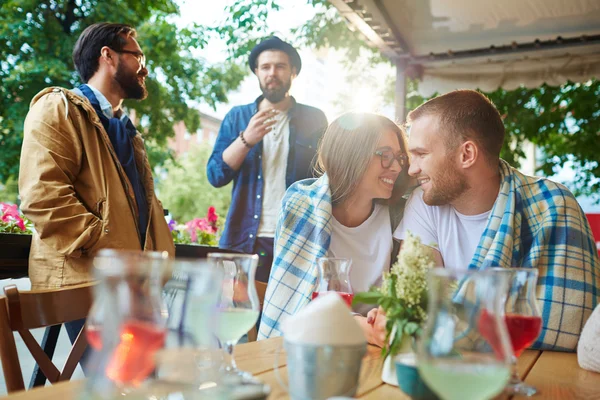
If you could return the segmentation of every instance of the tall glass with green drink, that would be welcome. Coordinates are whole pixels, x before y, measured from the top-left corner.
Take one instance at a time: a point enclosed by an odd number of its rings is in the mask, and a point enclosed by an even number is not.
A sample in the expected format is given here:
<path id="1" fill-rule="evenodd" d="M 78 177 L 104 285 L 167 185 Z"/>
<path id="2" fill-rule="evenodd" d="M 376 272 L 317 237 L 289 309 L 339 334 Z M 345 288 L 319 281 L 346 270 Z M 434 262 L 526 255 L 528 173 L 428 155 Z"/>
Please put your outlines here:
<path id="1" fill-rule="evenodd" d="M 223 368 L 225 375 L 230 379 L 251 379 L 251 374 L 238 370 L 233 355 L 233 347 L 257 322 L 260 309 L 259 301 L 255 286 L 255 275 L 258 262 L 258 255 L 208 253 L 208 262 L 223 272 L 223 278 L 221 284 L 221 292 L 217 307 L 216 326 L 215 333 L 226 352 L 228 356 Z"/>
<path id="2" fill-rule="evenodd" d="M 508 282 L 507 276 L 491 271 L 459 271 L 442 268 L 437 268 L 430 271 L 428 278 L 429 299 L 427 324 L 419 341 L 417 354 L 419 372 L 426 383 L 443 400 L 479 400 L 490 399 L 502 391 L 509 379 L 512 350 L 504 318 L 503 298 Z M 480 322 L 482 313 L 486 315 L 486 327 L 482 326 Z"/>

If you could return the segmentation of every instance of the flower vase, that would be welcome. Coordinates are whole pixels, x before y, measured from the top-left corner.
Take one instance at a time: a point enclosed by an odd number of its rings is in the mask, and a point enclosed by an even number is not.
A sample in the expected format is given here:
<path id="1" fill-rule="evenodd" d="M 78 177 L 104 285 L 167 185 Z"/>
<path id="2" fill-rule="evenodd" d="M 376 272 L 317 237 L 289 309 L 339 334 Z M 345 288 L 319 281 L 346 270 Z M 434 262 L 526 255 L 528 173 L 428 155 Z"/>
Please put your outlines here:
<path id="1" fill-rule="evenodd" d="M 384 361 L 382 370 L 382 374 L 381 378 L 383 382 L 395 386 L 399 386 L 396 371 L 394 359 L 398 354 L 409 353 L 413 353 L 412 341 L 412 337 L 408 335 L 403 335 L 399 350 L 396 354 L 392 355 L 388 355 Z M 394 330 L 391 335 L 392 338 L 395 333 Z"/>

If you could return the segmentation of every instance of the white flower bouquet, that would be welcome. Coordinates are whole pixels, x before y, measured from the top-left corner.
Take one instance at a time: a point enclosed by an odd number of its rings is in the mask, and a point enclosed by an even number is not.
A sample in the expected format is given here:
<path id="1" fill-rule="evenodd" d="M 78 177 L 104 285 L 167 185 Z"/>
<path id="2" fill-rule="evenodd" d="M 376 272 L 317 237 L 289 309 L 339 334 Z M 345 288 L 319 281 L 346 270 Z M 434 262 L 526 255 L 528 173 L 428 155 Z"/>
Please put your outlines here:
<path id="1" fill-rule="evenodd" d="M 409 233 L 403 244 L 396 263 L 391 267 L 390 272 L 384 272 L 381 287 L 373 287 L 369 292 L 357 293 L 353 301 L 367 304 L 380 305 L 387 317 L 386 329 L 388 345 L 382 349 L 384 356 L 397 354 L 405 335 L 414 337 L 418 335 L 426 318 L 427 300 L 427 273 L 435 264 L 431 248 L 422 244 L 420 238 Z"/>

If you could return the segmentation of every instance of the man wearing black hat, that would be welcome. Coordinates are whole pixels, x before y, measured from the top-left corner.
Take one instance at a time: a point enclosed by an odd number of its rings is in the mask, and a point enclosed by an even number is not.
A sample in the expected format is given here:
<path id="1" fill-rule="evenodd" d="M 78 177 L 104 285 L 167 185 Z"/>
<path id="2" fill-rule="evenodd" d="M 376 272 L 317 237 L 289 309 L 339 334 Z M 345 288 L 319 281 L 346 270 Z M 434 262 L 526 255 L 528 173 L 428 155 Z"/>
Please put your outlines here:
<path id="1" fill-rule="evenodd" d="M 259 266 L 255 278 L 263 283 L 268 281 L 273 255 L 273 240 L 281 201 L 286 190 L 295 181 L 312 177 L 314 159 L 318 143 L 327 126 L 327 120 L 323 112 L 316 108 L 297 103 L 289 93 L 292 81 L 303 67 L 296 48 L 274 36 L 263 41 L 252 50 L 249 57 L 249 67 L 258 78 L 262 94 L 253 103 L 235 107 L 228 113 L 223 121 L 207 167 L 208 179 L 213 186 L 221 187 L 233 180 L 232 201 L 219 247 L 259 254 Z"/>

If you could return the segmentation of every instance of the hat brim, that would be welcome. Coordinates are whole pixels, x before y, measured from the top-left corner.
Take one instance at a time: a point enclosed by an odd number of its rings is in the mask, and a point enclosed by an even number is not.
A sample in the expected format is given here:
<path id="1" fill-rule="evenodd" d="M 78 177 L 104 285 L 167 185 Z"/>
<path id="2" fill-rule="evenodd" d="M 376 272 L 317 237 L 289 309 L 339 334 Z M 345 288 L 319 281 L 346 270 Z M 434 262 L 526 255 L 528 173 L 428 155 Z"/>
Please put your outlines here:
<path id="1" fill-rule="evenodd" d="M 276 37 L 272 37 L 260 43 L 252 49 L 249 58 L 249 66 L 254 74 L 257 67 L 257 61 L 258 57 L 263 51 L 270 50 L 278 50 L 287 54 L 290 60 L 291 65 L 295 68 L 297 75 L 300 72 L 302 65 L 301 59 L 296 49 L 288 43 L 287 43 Z"/>

